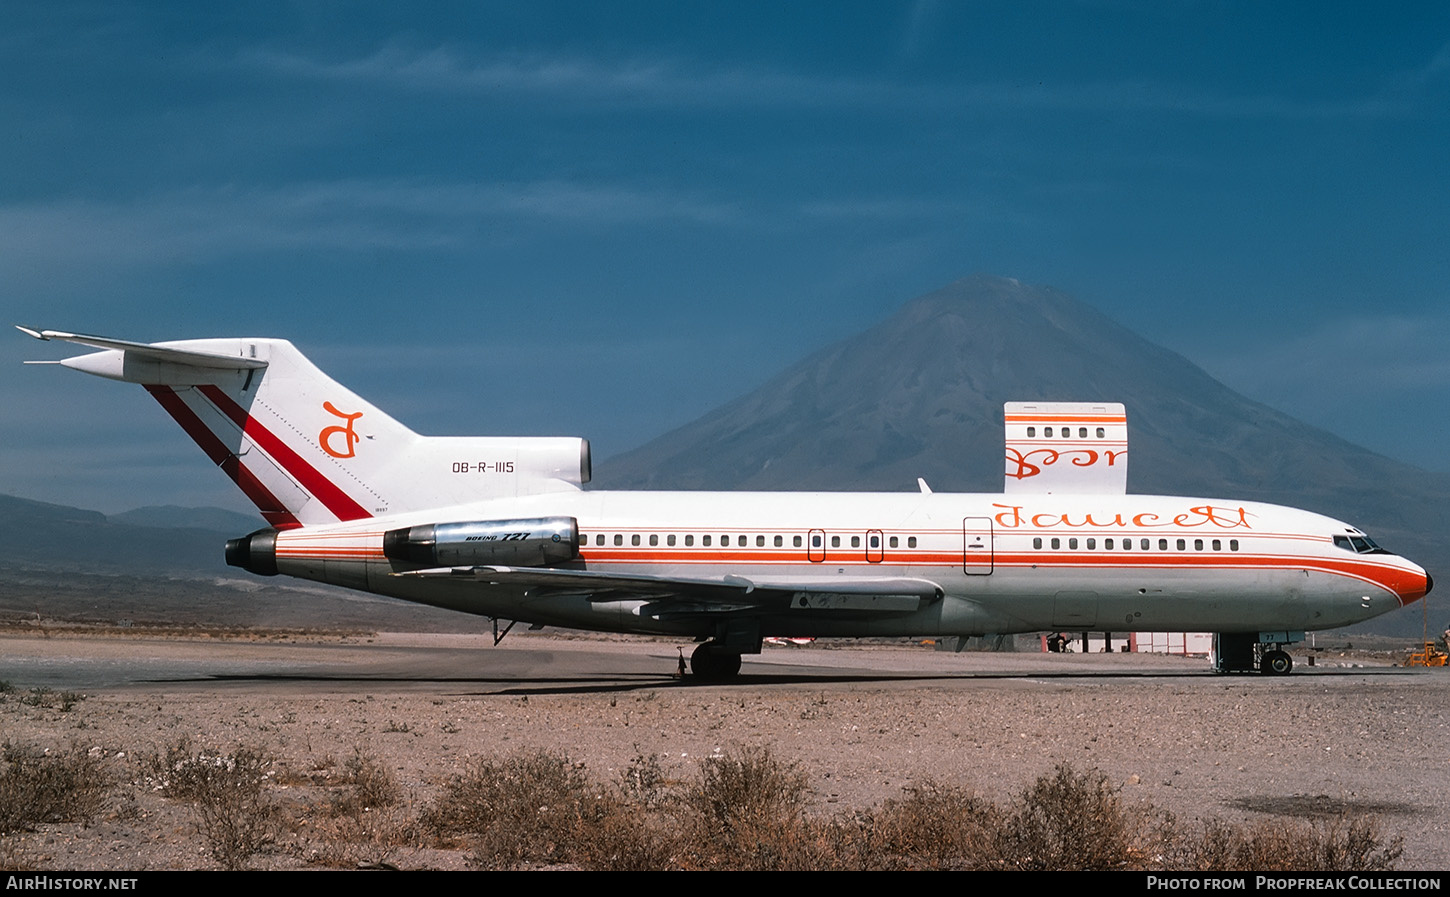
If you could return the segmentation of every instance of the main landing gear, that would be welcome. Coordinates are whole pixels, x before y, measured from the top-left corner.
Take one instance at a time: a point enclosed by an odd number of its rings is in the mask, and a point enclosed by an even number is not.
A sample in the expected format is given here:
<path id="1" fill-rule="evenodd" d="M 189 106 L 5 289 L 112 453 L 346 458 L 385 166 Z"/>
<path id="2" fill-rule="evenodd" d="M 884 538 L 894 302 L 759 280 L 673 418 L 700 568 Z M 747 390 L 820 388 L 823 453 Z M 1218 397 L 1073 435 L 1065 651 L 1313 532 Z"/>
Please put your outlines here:
<path id="1" fill-rule="evenodd" d="M 1281 646 L 1303 640 L 1303 632 L 1259 632 L 1255 633 L 1214 633 L 1212 660 L 1214 670 L 1221 673 L 1258 672 L 1268 675 L 1286 675 L 1294 668 L 1292 658 Z"/>
<path id="2" fill-rule="evenodd" d="M 738 650 L 731 650 L 713 641 L 707 641 L 697 646 L 692 653 L 690 661 L 691 673 L 697 678 L 707 681 L 725 681 L 738 676 L 742 663 L 742 652 Z"/>

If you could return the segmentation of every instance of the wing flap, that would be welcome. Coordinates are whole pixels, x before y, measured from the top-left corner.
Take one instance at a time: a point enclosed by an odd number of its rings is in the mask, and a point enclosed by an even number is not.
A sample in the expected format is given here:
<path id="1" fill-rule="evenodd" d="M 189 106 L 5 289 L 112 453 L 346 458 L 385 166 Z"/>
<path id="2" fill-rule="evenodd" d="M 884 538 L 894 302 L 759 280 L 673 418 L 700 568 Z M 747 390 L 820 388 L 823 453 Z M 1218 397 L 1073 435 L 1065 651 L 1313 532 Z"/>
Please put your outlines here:
<path id="1" fill-rule="evenodd" d="M 771 609 L 892 613 L 910 613 L 943 594 L 941 586 L 929 580 L 914 578 L 781 577 L 773 576 L 749 578 L 732 574 L 701 578 L 549 568 L 526 568 L 495 566 L 436 568 L 392 574 L 398 576 L 449 579 L 527 588 L 532 595 L 578 595 L 594 601 L 615 601 L 634 597 L 649 602 L 642 610 L 652 615 L 736 612 Z"/>

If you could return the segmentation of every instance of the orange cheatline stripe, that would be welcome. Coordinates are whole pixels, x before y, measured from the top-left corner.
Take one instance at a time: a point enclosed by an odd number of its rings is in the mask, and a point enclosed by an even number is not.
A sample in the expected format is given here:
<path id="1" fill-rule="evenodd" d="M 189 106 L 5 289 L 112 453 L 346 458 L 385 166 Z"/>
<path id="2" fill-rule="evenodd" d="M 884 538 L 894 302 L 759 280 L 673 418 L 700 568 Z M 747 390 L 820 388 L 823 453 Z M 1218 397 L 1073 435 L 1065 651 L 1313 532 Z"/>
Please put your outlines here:
<path id="1" fill-rule="evenodd" d="M 989 557 L 979 553 L 964 559 L 976 564 L 989 560 L 997 567 L 1050 569 L 1101 568 L 1179 570 L 1189 572 L 1202 569 L 1273 570 L 1305 569 L 1351 577 L 1390 591 L 1403 599 L 1401 587 L 1416 598 L 1423 596 L 1423 577 L 1397 567 L 1369 562 L 1307 556 L 1277 556 L 1216 554 L 1167 556 L 1153 553 L 1111 555 L 1058 552 L 1047 554 L 1001 552 Z M 714 558 L 694 556 L 620 552 L 614 557 L 584 556 L 585 561 L 596 564 L 708 566 L 809 566 L 813 563 L 800 557 L 748 558 L 737 556 Z M 945 555 L 897 557 L 873 563 L 858 555 L 850 557 L 828 556 L 827 562 L 878 570 L 882 564 L 889 566 L 959 568 L 965 562 L 961 553 Z M 322 549 L 289 548 L 278 545 L 277 555 L 288 559 L 351 560 L 384 557 L 380 547 L 333 547 Z"/>
<path id="2" fill-rule="evenodd" d="M 1024 423 L 1039 422 L 1053 423 L 1060 422 L 1107 423 L 1126 423 L 1126 416 L 1106 414 L 1098 415 L 1031 415 L 1016 414 L 1003 416 L 1005 421 L 1011 423 L 1026 422 Z"/>

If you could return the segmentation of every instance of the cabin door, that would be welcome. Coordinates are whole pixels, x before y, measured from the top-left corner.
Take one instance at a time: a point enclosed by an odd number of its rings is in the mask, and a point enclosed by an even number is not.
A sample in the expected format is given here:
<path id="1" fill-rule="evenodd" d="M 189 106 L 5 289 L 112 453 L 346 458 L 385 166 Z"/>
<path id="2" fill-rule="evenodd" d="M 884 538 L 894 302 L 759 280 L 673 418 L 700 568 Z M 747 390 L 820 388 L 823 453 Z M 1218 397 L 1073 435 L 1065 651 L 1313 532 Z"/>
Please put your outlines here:
<path id="1" fill-rule="evenodd" d="M 991 517 L 966 517 L 963 522 L 964 548 L 964 572 L 969 575 L 990 575 L 994 568 L 994 554 L 993 521 Z"/>

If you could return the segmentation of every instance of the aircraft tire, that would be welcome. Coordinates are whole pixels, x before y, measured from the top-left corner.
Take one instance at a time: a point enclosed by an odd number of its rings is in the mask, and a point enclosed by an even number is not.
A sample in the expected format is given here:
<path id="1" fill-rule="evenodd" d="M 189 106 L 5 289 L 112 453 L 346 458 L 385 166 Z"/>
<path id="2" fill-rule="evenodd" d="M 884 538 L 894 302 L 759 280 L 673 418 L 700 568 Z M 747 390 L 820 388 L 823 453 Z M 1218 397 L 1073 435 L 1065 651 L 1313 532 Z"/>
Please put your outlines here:
<path id="1" fill-rule="evenodd" d="M 1292 659 L 1289 653 L 1276 649 L 1265 653 L 1261 661 L 1261 671 L 1266 674 L 1273 675 L 1284 675 L 1289 673 L 1293 667 Z"/>
<path id="2" fill-rule="evenodd" d="M 741 653 L 724 650 L 717 643 L 707 642 L 700 645 L 692 652 L 690 664 L 692 674 L 699 679 L 707 681 L 723 681 L 731 679 L 738 675 L 742 661 Z"/>

